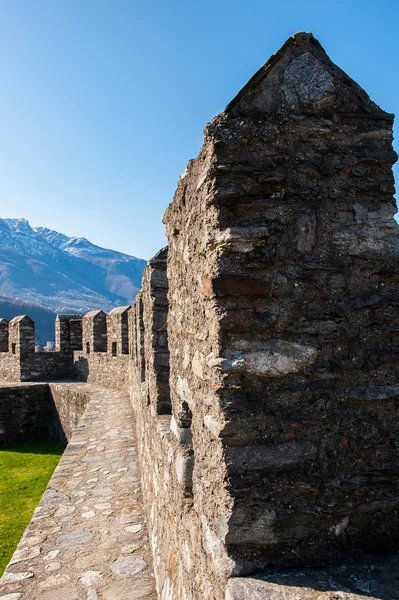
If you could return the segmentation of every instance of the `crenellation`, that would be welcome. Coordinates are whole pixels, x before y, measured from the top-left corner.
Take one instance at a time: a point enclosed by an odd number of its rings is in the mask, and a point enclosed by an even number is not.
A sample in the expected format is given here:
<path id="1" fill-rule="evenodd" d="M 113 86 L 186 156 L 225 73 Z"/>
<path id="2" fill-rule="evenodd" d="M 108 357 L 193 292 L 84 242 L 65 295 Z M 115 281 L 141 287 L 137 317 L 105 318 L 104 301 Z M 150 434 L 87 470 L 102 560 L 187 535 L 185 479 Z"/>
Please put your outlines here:
<path id="1" fill-rule="evenodd" d="M 287 595 L 283 580 L 290 569 L 292 581 L 297 581 L 296 568 L 314 583 L 316 570 L 341 561 L 362 561 L 367 553 L 396 555 L 399 549 L 397 422 L 398 291 L 399 228 L 393 218 L 396 211 L 393 183 L 392 116 L 375 105 L 361 88 L 332 63 L 312 34 L 297 33 L 261 68 L 223 112 L 206 125 L 203 147 L 179 180 L 175 196 L 164 217 L 169 245 L 148 261 L 134 306 L 114 308 L 108 315 L 103 311 L 57 316 L 57 353 L 34 354 L 34 324 L 27 316 L 0 323 L 0 376 L 12 380 L 73 377 L 81 381 L 129 392 L 136 419 L 141 480 L 152 549 L 158 597 L 164 600 L 220 600 Z M 68 437 L 87 401 L 53 382 L 51 390 Z M 272 582 L 245 576 L 267 572 Z M 304 600 L 314 594 L 301 587 Z M 24 422 L 35 416 L 27 407 Z M 8 352 L 4 342 L 9 331 Z"/>
<path id="2" fill-rule="evenodd" d="M 59 352 L 64 352 L 68 353 L 72 351 L 81 349 L 82 345 L 82 328 L 81 324 L 83 316 L 75 314 L 63 314 L 61 315 L 57 315 L 56 320 L 55 329 L 56 351 Z"/>
<path id="3" fill-rule="evenodd" d="M 0 352 L 8 352 L 9 350 L 9 344 L 8 340 L 9 334 L 8 330 L 9 326 L 9 322 L 5 319 L 4 318 L 0 318 Z"/>
<path id="4" fill-rule="evenodd" d="M 25 316 L 18 316 L 12 319 L 9 323 L 9 352 L 12 354 L 23 357 L 29 356 L 35 352 L 35 330 L 34 323 L 28 316 L 24 315 Z"/>
<path id="5" fill-rule="evenodd" d="M 131 306 L 116 307 L 107 314 L 107 352 L 112 354 L 112 356 L 118 356 L 122 354 L 129 354 L 129 329 L 128 325 L 129 311 L 131 310 Z"/>
<path id="6" fill-rule="evenodd" d="M 82 316 L 77 316 L 69 320 L 69 343 L 71 351 L 80 351 L 83 349 L 82 340 Z"/>
<path id="7" fill-rule="evenodd" d="M 107 316 L 105 312 L 100 310 L 88 312 L 82 319 L 82 340 L 83 350 L 86 354 L 90 354 L 92 352 L 107 352 Z"/>
<path id="8" fill-rule="evenodd" d="M 167 330 L 168 300 L 168 283 L 166 271 L 167 259 L 167 247 L 157 253 L 148 263 L 143 275 L 143 286 L 142 290 L 143 300 L 144 352 L 146 358 L 145 365 L 145 376 L 148 387 L 149 402 L 155 414 L 170 414 L 171 410 L 169 383 L 169 352 Z"/>

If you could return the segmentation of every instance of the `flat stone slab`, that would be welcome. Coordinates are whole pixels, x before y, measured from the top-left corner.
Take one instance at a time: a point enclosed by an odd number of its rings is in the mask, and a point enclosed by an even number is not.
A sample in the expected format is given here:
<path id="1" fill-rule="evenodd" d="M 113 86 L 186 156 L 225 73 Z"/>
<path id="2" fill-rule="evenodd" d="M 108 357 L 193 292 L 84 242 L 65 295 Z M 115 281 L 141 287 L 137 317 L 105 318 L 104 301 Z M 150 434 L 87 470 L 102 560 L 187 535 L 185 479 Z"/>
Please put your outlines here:
<path id="1" fill-rule="evenodd" d="M 134 414 L 127 393 L 79 383 L 64 384 L 91 395 L 91 400 L 70 441 L 48 485 L 47 489 L 0 582 L 0 600 L 156 600 L 151 554 L 142 504 L 137 452 Z"/>
<path id="2" fill-rule="evenodd" d="M 230 579 L 227 585 L 225 600 L 399 600 L 399 555 L 388 557 L 366 557 L 319 570 L 311 569 L 274 570 L 270 569 L 264 571 L 256 577 L 239 577 Z"/>

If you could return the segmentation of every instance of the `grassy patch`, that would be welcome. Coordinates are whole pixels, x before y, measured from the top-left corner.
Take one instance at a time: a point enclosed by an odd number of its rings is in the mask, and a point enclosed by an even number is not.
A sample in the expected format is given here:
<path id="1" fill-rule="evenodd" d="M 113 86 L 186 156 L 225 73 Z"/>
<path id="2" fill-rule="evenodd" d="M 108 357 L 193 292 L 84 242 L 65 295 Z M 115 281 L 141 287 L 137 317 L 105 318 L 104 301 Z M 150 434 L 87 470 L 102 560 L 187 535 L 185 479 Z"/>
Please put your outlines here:
<path id="1" fill-rule="evenodd" d="M 48 442 L 40 442 L 0 449 L 0 577 L 10 559 L 44 492 L 51 476 L 60 459 L 63 449 L 56 445 Z"/>

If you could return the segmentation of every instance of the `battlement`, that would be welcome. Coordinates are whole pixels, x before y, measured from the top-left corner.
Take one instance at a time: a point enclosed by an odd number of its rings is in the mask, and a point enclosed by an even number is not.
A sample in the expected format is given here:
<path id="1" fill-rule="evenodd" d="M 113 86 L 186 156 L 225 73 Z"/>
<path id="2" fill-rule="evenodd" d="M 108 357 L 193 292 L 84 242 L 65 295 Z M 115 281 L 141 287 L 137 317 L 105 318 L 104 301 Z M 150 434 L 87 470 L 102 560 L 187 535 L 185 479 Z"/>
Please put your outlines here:
<path id="1" fill-rule="evenodd" d="M 80 315 L 63 314 L 56 317 L 55 330 L 56 350 L 57 352 L 68 353 L 75 350 L 82 350 L 82 316 Z"/>
<path id="2" fill-rule="evenodd" d="M 9 338 L 8 329 L 9 323 L 6 319 L 2 318 L 0 318 L 0 352 L 8 352 L 8 336 Z"/>
<path id="3" fill-rule="evenodd" d="M 89 377 L 89 370 L 92 378 L 97 370 L 101 371 L 107 358 L 127 358 L 129 353 L 129 323 L 130 305 L 113 309 L 108 315 L 103 311 L 90 311 L 84 316 L 76 314 L 58 314 L 55 323 L 56 352 L 36 352 L 34 343 L 35 335 L 35 323 L 26 315 L 16 317 L 9 322 L 0 318 L 0 378 L 9 381 L 36 381 L 50 378 L 55 380 L 73 376 L 80 378 Z M 87 369 L 92 355 L 94 355 L 91 369 Z M 109 368 L 105 366 L 105 372 L 114 377 Z M 115 371 L 116 365 L 114 361 L 111 368 Z"/>
<path id="4" fill-rule="evenodd" d="M 106 316 L 107 340 L 107 352 L 111 354 L 114 357 L 124 354 L 129 354 L 129 336 L 128 317 L 131 306 L 116 307 Z"/>
<path id="5" fill-rule="evenodd" d="M 342 558 L 367 553 L 398 553 L 399 547 L 397 428 L 397 365 L 399 318 L 399 228 L 396 224 L 392 166 L 397 157 L 392 148 L 392 116 L 375 105 L 362 89 L 333 64 L 313 36 L 301 33 L 294 36 L 264 65 L 220 115 L 207 125 L 202 149 L 180 179 L 174 199 L 164 215 L 169 245 L 148 262 L 135 305 L 77 315 L 59 315 L 56 322 L 57 353 L 34 353 L 34 323 L 26 316 L 0 322 L 0 375 L 22 380 L 65 376 L 129 391 L 136 415 L 142 482 L 159 596 L 166 600 L 223 600 L 228 578 L 228 598 L 235 598 L 233 578 L 269 567 L 284 568 L 325 565 Z"/>
<path id="6" fill-rule="evenodd" d="M 93 352 L 107 352 L 107 317 L 105 312 L 101 310 L 88 312 L 83 318 L 82 323 L 82 338 L 83 350 L 87 355 Z"/>

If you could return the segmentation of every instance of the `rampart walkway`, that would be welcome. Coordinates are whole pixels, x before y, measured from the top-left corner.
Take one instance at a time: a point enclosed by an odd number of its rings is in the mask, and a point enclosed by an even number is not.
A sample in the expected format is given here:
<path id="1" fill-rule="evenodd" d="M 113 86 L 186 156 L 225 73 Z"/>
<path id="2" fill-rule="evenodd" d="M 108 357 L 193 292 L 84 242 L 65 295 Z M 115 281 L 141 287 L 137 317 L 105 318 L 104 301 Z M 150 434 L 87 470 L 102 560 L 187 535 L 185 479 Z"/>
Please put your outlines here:
<path id="1" fill-rule="evenodd" d="M 0 600 L 125 600 L 156 599 L 151 557 L 141 500 L 140 480 L 138 469 L 134 416 L 127 393 L 77 383 L 66 385 L 78 387 L 93 396 L 56 469 L 38 508 L 0 582 Z"/>

